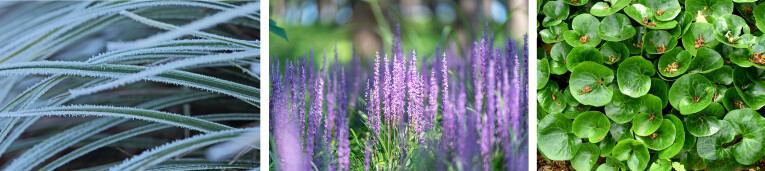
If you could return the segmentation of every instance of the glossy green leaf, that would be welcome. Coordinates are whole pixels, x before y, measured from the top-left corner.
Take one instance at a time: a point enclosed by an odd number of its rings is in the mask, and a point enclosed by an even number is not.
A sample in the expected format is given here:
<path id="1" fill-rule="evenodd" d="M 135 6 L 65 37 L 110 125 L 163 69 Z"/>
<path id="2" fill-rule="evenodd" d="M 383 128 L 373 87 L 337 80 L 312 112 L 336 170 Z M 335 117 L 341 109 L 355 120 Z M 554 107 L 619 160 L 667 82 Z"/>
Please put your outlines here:
<path id="1" fill-rule="evenodd" d="M 572 72 L 570 80 L 571 93 L 574 98 L 582 104 L 596 106 L 604 106 L 610 102 L 614 93 L 612 86 L 608 85 L 614 80 L 614 74 L 612 70 L 600 64 L 588 61 L 586 61 L 577 65 Z"/>
<path id="2" fill-rule="evenodd" d="M 560 24 L 553 26 L 550 27 L 539 32 L 539 34 L 543 42 L 548 43 L 553 43 L 562 42 L 564 39 L 564 33 L 569 30 L 568 29 L 568 24 L 566 23 L 560 23 Z"/>
<path id="3" fill-rule="evenodd" d="M 692 56 L 689 52 L 682 49 L 682 48 L 677 47 L 665 53 L 659 58 L 657 66 L 659 73 L 666 77 L 676 77 L 684 74 L 689 67 L 691 62 Z"/>
<path id="4" fill-rule="evenodd" d="M 676 116 L 671 114 L 667 114 L 663 117 L 671 121 L 675 127 L 675 139 L 671 146 L 667 147 L 666 149 L 662 150 L 658 153 L 658 158 L 663 159 L 668 159 L 673 157 L 678 154 L 683 147 L 685 142 L 685 136 L 684 125 L 683 125 L 681 120 Z"/>
<path id="5" fill-rule="evenodd" d="M 560 90 L 557 83 L 551 80 L 547 85 L 538 91 L 537 95 L 537 99 L 539 103 L 543 107 L 542 109 L 549 113 L 561 113 L 565 109 L 567 104 L 564 100 L 563 95 Z"/>
<path id="6" fill-rule="evenodd" d="M 624 8 L 624 12 L 631 18 L 642 25 L 648 28 L 653 29 L 669 29 L 673 28 L 677 25 L 677 21 L 673 20 L 665 21 L 656 20 L 654 17 L 654 10 L 641 4 L 633 4 L 630 6 Z"/>
<path id="7" fill-rule="evenodd" d="M 544 4 L 543 11 L 546 17 L 544 19 L 542 23 L 543 26 L 546 27 L 554 26 L 559 24 L 568 17 L 569 13 L 569 5 L 565 3 L 561 0 L 557 1 L 548 1 L 548 2 Z"/>
<path id="8" fill-rule="evenodd" d="M 607 135 L 610 128 L 610 122 L 608 118 L 602 113 L 598 111 L 590 111 L 582 113 L 575 118 L 573 122 L 573 126 L 574 134 L 581 138 L 588 138 L 591 143 L 596 143 L 602 140 Z"/>
<path id="9" fill-rule="evenodd" d="M 598 28 L 600 21 L 595 17 L 589 14 L 582 14 L 575 16 L 571 24 L 572 30 L 565 31 L 564 36 L 564 40 L 571 45 L 575 47 L 586 46 L 595 47 L 601 42 L 601 38 L 598 35 Z"/>
<path id="10" fill-rule="evenodd" d="M 668 159 L 658 159 L 651 163 L 651 165 L 648 170 L 651 171 L 670 171 L 672 170 L 671 161 Z"/>
<path id="11" fill-rule="evenodd" d="M 622 161 L 626 161 L 629 169 L 634 170 L 643 170 L 647 168 L 650 158 L 647 146 L 643 143 L 636 140 L 630 139 L 620 141 L 614 148 L 613 154 L 618 160 Z"/>
<path id="12" fill-rule="evenodd" d="M 733 140 L 735 144 L 730 145 L 728 148 L 733 150 L 733 156 L 738 162 L 744 165 L 752 165 L 765 155 L 765 142 L 763 142 L 765 134 L 765 118 L 752 109 L 740 109 L 738 110 L 734 110 L 730 112 L 725 116 L 724 120 L 730 123 L 737 135 L 735 139 Z"/>
<path id="13" fill-rule="evenodd" d="M 750 34 L 750 30 L 745 20 L 739 16 L 735 15 L 723 15 L 715 20 L 714 25 L 714 33 L 715 37 L 718 41 L 730 46 L 737 48 L 747 48 L 752 46 L 755 42 L 755 37 Z"/>
<path id="14" fill-rule="evenodd" d="M 703 47 L 697 50 L 697 54 L 691 61 L 690 66 L 688 69 L 688 73 L 707 73 L 718 69 L 723 66 L 723 59 L 719 53 L 709 48 Z"/>
<path id="15" fill-rule="evenodd" d="M 566 57 L 566 67 L 567 67 L 569 71 L 573 71 L 576 66 L 581 63 L 586 61 L 590 61 L 595 63 L 598 64 L 602 64 L 604 59 L 599 51 L 593 47 L 574 47 Z"/>
<path id="16" fill-rule="evenodd" d="M 572 131 L 571 120 L 566 118 L 559 113 L 552 114 L 549 114 L 539 121 L 538 126 L 538 149 L 548 158 L 552 160 L 568 160 L 572 159 L 579 149 L 582 140 L 574 135 Z"/>
<path id="17" fill-rule="evenodd" d="M 642 52 L 643 46 L 643 37 L 647 31 L 646 27 L 641 26 L 637 26 L 639 27 L 636 27 L 636 34 L 630 38 L 627 39 L 623 41 L 630 51 L 630 54 L 639 54 Z"/>
<path id="18" fill-rule="evenodd" d="M 564 74 L 569 71 L 566 65 L 567 56 L 573 48 L 573 47 L 564 42 L 560 42 L 553 45 L 553 46 L 550 52 L 550 64 L 551 74 L 560 75 Z"/>
<path id="19" fill-rule="evenodd" d="M 647 1 L 646 2 L 646 6 L 653 10 L 655 18 L 660 21 L 668 21 L 673 19 L 678 16 L 679 13 L 680 15 L 681 7 L 678 1 L 679 0 L 649 0 Z"/>
<path id="20" fill-rule="evenodd" d="M 607 1 L 604 1 L 595 3 L 590 10 L 590 14 L 601 17 L 608 16 L 609 16 L 619 11 L 630 4 L 630 0 L 611 0 Z"/>
<path id="21" fill-rule="evenodd" d="M 607 156 L 606 158 L 606 162 L 598 166 L 597 170 L 595 171 L 617 171 L 626 170 L 627 168 L 622 162 L 615 158 L 610 156 Z"/>
<path id="22" fill-rule="evenodd" d="M 662 54 L 673 48 L 677 45 L 677 41 L 667 32 L 662 30 L 650 30 L 644 35 L 643 40 L 644 43 L 643 48 L 647 53 L 652 54 Z"/>
<path id="23" fill-rule="evenodd" d="M 604 40 L 616 42 L 620 41 L 625 40 L 635 35 L 636 31 L 636 28 L 632 26 L 631 22 L 627 16 L 623 14 L 617 13 L 618 14 L 609 15 L 603 18 L 599 26 L 598 33 L 600 38 Z M 626 0 L 616 0 L 619 1 L 628 1 Z"/>
<path id="24" fill-rule="evenodd" d="M 733 11 L 734 5 L 732 1 L 724 0 L 685 0 L 684 4 L 687 11 L 693 14 L 697 14 L 700 11 L 703 15 L 707 15 L 715 17 L 719 17 L 727 14 L 731 14 Z"/>
<path id="25" fill-rule="evenodd" d="M 747 73 L 756 72 L 763 69 L 751 68 L 735 68 L 733 71 L 733 81 L 735 89 L 738 93 L 743 101 L 751 108 L 757 110 L 765 106 L 765 87 L 759 84 L 762 80 L 751 80 Z"/>
<path id="26" fill-rule="evenodd" d="M 634 56 L 627 59 L 620 64 L 617 70 L 617 80 L 621 93 L 631 97 L 636 98 L 647 94 L 650 88 L 651 84 L 651 78 L 655 73 L 655 72 L 650 61 L 638 56 Z"/>
<path id="27" fill-rule="evenodd" d="M 550 65 L 547 58 L 542 58 L 544 59 L 537 60 L 537 89 L 541 89 L 545 86 L 549 79 L 550 75 Z"/>
<path id="28" fill-rule="evenodd" d="M 585 4 L 588 3 L 588 0 L 562 0 L 566 3 L 574 6 L 580 6 Z"/>
<path id="29" fill-rule="evenodd" d="M 711 103 L 715 89 L 712 85 L 710 81 L 700 74 L 687 74 L 682 76 L 671 85 L 669 93 L 669 99 L 670 103 L 675 109 L 679 110 L 681 114 L 686 115 L 698 112 L 704 109 Z"/>
<path id="30" fill-rule="evenodd" d="M 597 145 L 590 143 L 584 143 L 585 144 L 582 144 L 577 153 L 573 159 L 571 159 L 571 165 L 577 170 L 591 170 L 596 163 L 598 159 L 598 157 L 600 153 L 599 148 Z"/>
<path id="31" fill-rule="evenodd" d="M 636 115 L 632 122 L 632 128 L 636 135 L 639 136 L 648 136 L 656 131 L 662 125 L 663 115 L 661 112 L 643 112 L 645 113 L 640 113 Z M 650 143 L 649 146 L 651 146 Z"/>
<path id="32" fill-rule="evenodd" d="M 707 78 L 713 83 L 724 85 L 729 85 L 733 82 L 733 78 L 732 74 L 733 70 L 730 66 L 725 65 L 718 69 L 708 72 L 704 74 L 703 75 Z"/>
<path id="33" fill-rule="evenodd" d="M 662 103 L 661 108 L 663 108 L 667 106 L 669 102 L 668 103 L 669 86 L 666 82 L 658 78 L 652 78 L 651 81 L 651 88 L 648 93 L 658 97 L 660 98 Z"/>
<path id="34" fill-rule="evenodd" d="M 613 64 L 618 62 L 625 58 L 629 57 L 629 51 L 627 47 L 627 46 L 620 42 L 614 42 L 608 41 L 603 44 L 600 49 L 600 52 L 606 64 Z"/>
<path id="35" fill-rule="evenodd" d="M 709 136 L 714 134 L 719 131 L 721 126 L 719 119 L 725 112 L 722 106 L 718 103 L 711 103 L 708 107 L 701 111 L 697 113 L 688 116 L 685 120 L 685 124 L 689 132 L 694 136 L 699 137 Z"/>
<path id="36" fill-rule="evenodd" d="M 756 23 L 757 28 L 761 30 L 765 30 L 765 4 L 760 3 L 760 4 L 755 7 L 752 12 L 753 12 Z"/>
<path id="37" fill-rule="evenodd" d="M 741 97 L 739 93 L 734 89 L 736 88 L 732 88 L 725 92 L 724 97 L 722 102 L 725 108 L 729 111 L 738 109 L 749 108 L 749 107 L 744 101 Z"/>
<path id="38" fill-rule="evenodd" d="M 657 130 L 652 133 L 648 134 L 644 136 L 640 135 L 636 136 L 638 140 L 643 142 L 647 145 L 649 149 L 656 150 L 661 150 L 665 149 L 674 143 L 676 136 L 676 128 L 672 121 L 666 119 L 662 119 L 664 120 L 659 120 L 660 126 Z M 634 125 L 633 128 L 634 130 Z"/>
<path id="39" fill-rule="evenodd" d="M 695 56 L 698 49 L 702 47 L 710 47 L 708 46 L 717 40 L 714 36 L 714 26 L 709 23 L 704 23 L 696 22 L 691 24 L 688 30 L 682 37 L 682 43 L 684 48 L 693 55 Z"/>
<path id="40" fill-rule="evenodd" d="M 718 132 L 710 136 L 703 137 L 699 137 L 697 144 L 697 150 L 700 157 L 704 158 L 704 162 L 706 163 L 710 170 L 731 170 L 739 165 L 735 160 L 733 156 L 733 151 L 729 148 L 722 148 L 723 144 L 726 144 L 734 140 L 735 136 L 735 131 L 729 122 L 724 120 L 720 122 L 721 128 Z"/>

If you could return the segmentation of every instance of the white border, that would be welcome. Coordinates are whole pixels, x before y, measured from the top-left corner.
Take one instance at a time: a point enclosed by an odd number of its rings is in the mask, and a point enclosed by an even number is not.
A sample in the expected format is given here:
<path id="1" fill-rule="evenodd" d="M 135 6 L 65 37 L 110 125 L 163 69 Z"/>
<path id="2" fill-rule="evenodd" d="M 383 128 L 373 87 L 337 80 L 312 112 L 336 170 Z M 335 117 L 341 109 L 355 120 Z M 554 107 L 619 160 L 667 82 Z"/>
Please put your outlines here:
<path id="1" fill-rule="evenodd" d="M 269 75 L 270 71 L 269 66 L 269 26 L 270 11 L 269 8 L 270 0 L 266 2 L 262 1 L 261 0 L 260 7 L 260 60 L 259 64 L 260 72 L 260 142 L 260 170 L 269 170 L 269 142 L 270 142 L 268 129 L 269 127 L 269 82 L 270 80 Z"/>
<path id="2" fill-rule="evenodd" d="M 527 43 L 528 43 L 528 80 L 528 105 L 528 143 L 529 171 L 537 171 L 537 105 L 536 95 L 537 79 L 536 81 L 537 66 L 536 62 L 537 56 L 537 35 L 536 31 L 537 23 L 536 25 L 537 17 L 537 0 L 529 0 L 528 9 L 529 14 L 527 35 L 528 37 Z"/>

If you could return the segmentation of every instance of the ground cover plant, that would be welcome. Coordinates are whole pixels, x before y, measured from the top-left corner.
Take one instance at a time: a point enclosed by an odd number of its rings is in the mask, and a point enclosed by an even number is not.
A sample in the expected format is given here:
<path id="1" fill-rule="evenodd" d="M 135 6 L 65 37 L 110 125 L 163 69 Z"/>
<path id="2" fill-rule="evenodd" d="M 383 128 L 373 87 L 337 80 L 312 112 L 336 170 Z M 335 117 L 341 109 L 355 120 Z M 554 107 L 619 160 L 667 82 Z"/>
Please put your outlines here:
<path id="1" fill-rule="evenodd" d="M 273 125 L 270 129 L 272 137 L 271 153 L 272 169 L 281 170 L 459 170 L 527 170 L 526 100 L 523 95 L 527 93 L 525 68 L 526 46 L 518 53 L 514 41 L 507 39 L 507 47 L 501 48 L 492 45 L 493 36 L 486 34 L 481 40 L 477 40 L 466 57 L 449 50 L 432 52 L 433 55 L 422 55 L 401 46 L 399 37 L 395 37 L 391 53 L 378 53 L 370 60 L 362 60 L 362 54 L 354 54 L 353 61 L 349 66 L 324 62 L 317 66 L 312 65 L 314 60 L 327 61 L 326 53 L 320 56 L 310 52 L 294 61 L 289 61 L 285 64 L 273 63 L 271 75 L 271 116 Z"/>
<path id="2" fill-rule="evenodd" d="M 0 164 L 3 170 L 191 170 L 224 169 L 257 170 L 258 121 L 259 95 L 257 69 L 259 58 L 259 2 L 154 1 L 79 1 L 75 2 L 0 2 L 0 81 Z"/>
<path id="3" fill-rule="evenodd" d="M 566 0 L 540 1 L 538 9 L 539 41 L 537 101 L 538 109 L 538 150 L 548 161 L 567 161 L 576 170 L 707 170 L 763 169 L 765 118 L 761 115 L 765 100 L 765 79 L 762 75 L 765 68 L 765 38 L 762 31 L 765 27 L 765 4 L 752 0 L 612 0 L 606 1 Z"/>

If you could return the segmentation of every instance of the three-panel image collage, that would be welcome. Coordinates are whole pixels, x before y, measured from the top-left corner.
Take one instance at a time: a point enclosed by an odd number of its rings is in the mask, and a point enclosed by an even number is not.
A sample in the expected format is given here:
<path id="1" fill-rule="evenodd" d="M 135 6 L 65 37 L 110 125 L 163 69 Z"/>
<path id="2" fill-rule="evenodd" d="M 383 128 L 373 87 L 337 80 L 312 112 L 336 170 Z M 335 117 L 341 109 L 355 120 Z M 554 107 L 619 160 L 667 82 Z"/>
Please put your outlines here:
<path id="1" fill-rule="evenodd" d="M 379 171 L 402 170 L 471 171 L 475 170 L 542 171 L 691 171 L 765 171 L 765 18 L 765 2 L 754 0 L 265 0 L 242 0 L 224 1 L 187 0 L 145 1 L 0 1 L 0 99 L 0 170 L 12 171 L 95 170 L 126 171 L 138 170 L 301 171 Z"/>

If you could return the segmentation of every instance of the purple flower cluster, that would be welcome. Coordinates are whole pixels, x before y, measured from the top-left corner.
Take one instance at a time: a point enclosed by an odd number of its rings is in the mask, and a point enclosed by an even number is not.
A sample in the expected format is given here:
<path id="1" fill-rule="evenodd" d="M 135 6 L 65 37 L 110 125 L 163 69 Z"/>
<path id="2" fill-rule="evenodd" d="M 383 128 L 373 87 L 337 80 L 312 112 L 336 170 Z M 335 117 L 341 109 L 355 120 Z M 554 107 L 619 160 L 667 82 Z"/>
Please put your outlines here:
<path id="1" fill-rule="evenodd" d="M 328 65 L 324 56 L 324 64 L 314 71 L 312 54 L 299 62 L 286 62 L 283 68 L 276 62 L 271 77 L 271 113 L 273 126 L 270 130 L 274 137 L 278 167 L 287 170 L 349 170 L 353 168 L 386 168 L 391 166 L 375 166 L 375 163 L 403 162 L 389 159 L 404 159 L 420 151 L 438 151 L 435 161 L 448 161 L 447 167 L 459 167 L 463 170 L 524 170 L 528 168 L 526 121 L 527 111 L 525 94 L 528 90 L 526 67 L 527 46 L 523 48 L 523 56 L 519 58 L 514 41 L 508 39 L 504 51 L 494 46 L 494 36 L 488 34 L 472 44 L 475 46 L 463 57 L 454 51 L 436 52 L 434 57 L 418 56 L 413 52 L 404 56 L 399 38 L 395 39 L 391 55 L 377 53 L 372 61 L 363 61 L 360 57 L 352 59 L 354 64 L 366 63 L 366 72 L 361 68 L 348 72 L 339 63 L 336 55 L 334 64 Z M 358 86 L 361 81 L 366 81 L 366 88 Z M 393 154 L 400 156 L 385 156 Z M 504 168 L 494 168 L 500 165 Z"/>

